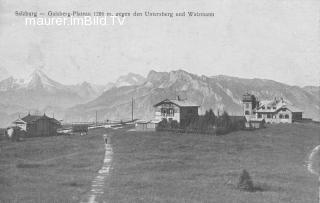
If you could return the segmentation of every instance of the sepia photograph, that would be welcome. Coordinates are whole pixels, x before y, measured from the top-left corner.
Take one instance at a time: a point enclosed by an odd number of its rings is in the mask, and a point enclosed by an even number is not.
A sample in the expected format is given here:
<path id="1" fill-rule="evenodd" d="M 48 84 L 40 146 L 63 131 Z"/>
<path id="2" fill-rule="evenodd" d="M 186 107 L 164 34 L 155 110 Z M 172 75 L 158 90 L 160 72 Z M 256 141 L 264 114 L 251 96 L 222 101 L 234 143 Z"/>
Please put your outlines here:
<path id="1" fill-rule="evenodd" d="M 320 0 L 310 0 L 116 0 L 0 0 L 0 203 L 202 203 L 320 203 Z"/>

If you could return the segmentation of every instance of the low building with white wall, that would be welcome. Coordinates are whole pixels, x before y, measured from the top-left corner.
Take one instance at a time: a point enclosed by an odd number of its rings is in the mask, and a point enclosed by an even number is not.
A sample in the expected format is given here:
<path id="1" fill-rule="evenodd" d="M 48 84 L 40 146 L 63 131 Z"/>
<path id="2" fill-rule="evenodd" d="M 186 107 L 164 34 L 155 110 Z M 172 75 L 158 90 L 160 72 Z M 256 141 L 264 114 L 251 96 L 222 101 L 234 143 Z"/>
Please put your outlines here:
<path id="1" fill-rule="evenodd" d="M 302 111 L 288 102 L 281 98 L 274 98 L 273 100 L 259 101 L 254 95 L 246 93 L 248 94 L 243 95 L 243 111 L 247 121 L 254 119 L 264 119 L 266 123 L 291 123 L 302 120 Z"/>

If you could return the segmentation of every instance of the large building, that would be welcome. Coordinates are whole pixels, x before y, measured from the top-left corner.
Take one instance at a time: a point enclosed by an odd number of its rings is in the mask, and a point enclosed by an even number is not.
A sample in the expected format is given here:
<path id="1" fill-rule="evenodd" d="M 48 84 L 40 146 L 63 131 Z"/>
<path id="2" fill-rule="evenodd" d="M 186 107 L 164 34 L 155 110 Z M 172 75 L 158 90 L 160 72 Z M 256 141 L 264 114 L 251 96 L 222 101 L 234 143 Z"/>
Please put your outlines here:
<path id="1" fill-rule="evenodd" d="M 198 111 L 199 105 L 193 103 L 185 99 L 180 99 L 179 97 L 176 99 L 166 99 L 154 105 L 155 111 L 155 120 L 162 121 L 160 120 L 166 119 L 168 122 L 173 121 L 177 121 L 182 126 L 186 125 L 194 118 L 198 116 Z"/>
<path id="2" fill-rule="evenodd" d="M 295 121 L 302 120 L 302 111 L 290 104 L 282 98 L 275 98 L 269 101 L 260 101 L 253 95 L 248 93 L 243 96 L 243 111 L 247 121 L 254 120 L 263 120 L 267 123 L 291 123 Z"/>
<path id="3" fill-rule="evenodd" d="M 44 114 L 43 116 L 37 115 L 32 115 L 28 114 L 27 116 L 18 119 L 13 122 L 14 125 L 25 131 L 27 136 L 49 136 L 56 135 L 57 133 L 57 129 L 61 127 L 61 123 L 57 120 L 49 117 Z"/>

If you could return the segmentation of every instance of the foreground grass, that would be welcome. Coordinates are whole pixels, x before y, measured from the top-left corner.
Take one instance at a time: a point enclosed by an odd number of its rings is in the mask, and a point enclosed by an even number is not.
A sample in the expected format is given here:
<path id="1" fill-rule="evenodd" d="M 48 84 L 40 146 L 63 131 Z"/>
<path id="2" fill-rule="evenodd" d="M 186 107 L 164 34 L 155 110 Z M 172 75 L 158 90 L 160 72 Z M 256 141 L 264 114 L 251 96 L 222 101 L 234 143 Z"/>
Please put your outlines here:
<path id="1" fill-rule="evenodd" d="M 319 133 L 320 127 L 315 125 L 296 124 L 294 125 L 274 125 L 262 130 L 252 131 L 241 131 L 221 136 L 167 133 L 163 132 L 127 132 L 127 130 L 118 130 L 112 132 L 111 144 L 113 149 L 112 169 L 106 180 L 104 194 L 98 198 L 99 202 L 214 202 L 221 203 L 225 202 L 250 203 L 294 202 L 301 203 L 317 202 L 318 192 L 318 185 L 317 178 L 308 172 L 305 165 L 306 159 L 309 153 L 320 141 Z M 16 143 L 0 141 L 0 202 L 11 200 L 17 202 L 78 202 L 86 197 L 91 186 L 91 182 L 102 165 L 104 153 L 104 145 L 101 135 L 108 130 L 102 129 L 92 131 L 86 136 L 32 138 Z M 237 190 L 236 185 L 242 169 L 248 170 L 258 191 L 251 193 Z"/>
<path id="2" fill-rule="evenodd" d="M 280 125 L 270 126 L 265 129 L 254 131 L 241 131 L 218 137 L 204 135 L 139 132 L 131 132 L 117 131 L 112 138 L 112 144 L 114 152 L 112 172 L 106 184 L 106 190 L 100 201 L 111 202 L 214 202 L 221 203 L 242 202 L 265 203 L 280 202 L 314 203 L 318 201 L 318 178 L 308 173 L 305 163 L 308 154 L 319 142 L 319 126 L 299 124 L 293 125 Z M 242 169 L 248 170 L 258 191 L 253 193 L 240 191 L 235 188 Z"/>
<path id="3" fill-rule="evenodd" d="M 101 135 L 106 130 L 96 130 L 89 132 L 89 136 L 65 136 L 37 138 L 29 138 L 20 142 L 0 141 L 0 202 L 5 202 L 9 201 L 16 202 L 79 202 L 81 196 L 87 192 L 90 188 L 90 184 L 97 171 L 101 166 L 104 153 L 104 143 Z"/>

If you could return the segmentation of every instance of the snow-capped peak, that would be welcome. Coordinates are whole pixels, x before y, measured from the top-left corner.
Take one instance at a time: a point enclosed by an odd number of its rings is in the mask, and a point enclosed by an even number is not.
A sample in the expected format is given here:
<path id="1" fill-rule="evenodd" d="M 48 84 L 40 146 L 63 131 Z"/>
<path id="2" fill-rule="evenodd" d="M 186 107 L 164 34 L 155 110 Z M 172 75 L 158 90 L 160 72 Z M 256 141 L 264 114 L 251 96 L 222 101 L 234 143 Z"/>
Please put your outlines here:
<path id="1" fill-rule="evenodd" d="M 33 89 L 44 88 L 48 90 L 58 89 L 62 89 L 66 88 L 61 84 L 49 78 L 42 70 L 38 69 L 37 69 L 31 73 L 24 81 L 22 86 L 27 88 L 29 89 Z"/>

